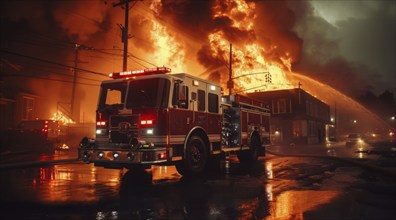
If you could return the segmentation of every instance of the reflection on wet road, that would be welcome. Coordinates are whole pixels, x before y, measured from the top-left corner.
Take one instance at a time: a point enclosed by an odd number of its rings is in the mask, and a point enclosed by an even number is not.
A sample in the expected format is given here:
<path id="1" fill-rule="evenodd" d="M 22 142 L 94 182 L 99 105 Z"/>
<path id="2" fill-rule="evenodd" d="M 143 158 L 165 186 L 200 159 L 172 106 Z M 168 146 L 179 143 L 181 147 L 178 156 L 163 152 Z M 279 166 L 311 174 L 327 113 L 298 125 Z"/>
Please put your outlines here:
<path id="1" fill-rule="evenodd" d="M 352 206 L 341 201 L 356 202 L 350 198 L 369 199 L 361 196 L 362 188 L 361 169 L 330 160 L 314 158 L 274 157 L 261 158 L 258 164 L 251 168 L 241 166 L 235 157 L 231 157 L 221 163 L 221 168 L 199 178 L 185 178 L 179 175 L 174 166 L 154 166 L 149 170 L 109 170 L 79 163 L 17 169 L 1 170 L 1 212 L 3 217 L 19 219 L 130 219 L 183 219 L 187 218 L 200 219 L 307 219 L 316 219 L 323 214 L 317 214 L 323 211 L 333 218 L 357 217 L 365 210 L 375 209 L 359 203 Z M 379 209 L 385 216 L 396 213 L 391 209 Z M 396 201 L 391 197 L 384 199 L 384 203 Z M 344 207 L 353 207 L 352 211 Z M 334 213 L 338 209 L 344 212 Z"/>

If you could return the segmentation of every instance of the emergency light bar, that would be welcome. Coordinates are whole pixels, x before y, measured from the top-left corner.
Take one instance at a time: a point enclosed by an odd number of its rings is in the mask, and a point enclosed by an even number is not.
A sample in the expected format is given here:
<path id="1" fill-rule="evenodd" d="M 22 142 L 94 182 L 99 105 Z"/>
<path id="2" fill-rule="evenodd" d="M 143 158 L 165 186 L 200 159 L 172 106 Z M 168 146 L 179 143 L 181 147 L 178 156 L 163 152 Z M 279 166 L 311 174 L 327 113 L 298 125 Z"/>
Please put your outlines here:
<path id="1" fill-rule="evenodd" d="M 157 67 L 155 68 L 151 68 L 139 70 L 130 71 L 120 72 L 111 73 L 110 72 L 109 77 L 114 79 L 121 78 L 125 78 L 133 76 L 147 75 L 156 74 L 163 74 L 170 73 L 171 71 L 171 69 L 167 67 Z"/>

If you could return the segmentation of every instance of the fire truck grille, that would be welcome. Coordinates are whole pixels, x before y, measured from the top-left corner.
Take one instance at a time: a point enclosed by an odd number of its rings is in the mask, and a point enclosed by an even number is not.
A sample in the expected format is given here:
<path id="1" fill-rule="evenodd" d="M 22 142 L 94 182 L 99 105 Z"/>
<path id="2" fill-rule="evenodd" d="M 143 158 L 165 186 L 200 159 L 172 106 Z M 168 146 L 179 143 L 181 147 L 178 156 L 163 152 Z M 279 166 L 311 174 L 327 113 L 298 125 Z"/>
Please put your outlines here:
<path id="1" fill-rule="evenodd" d="M 115 115 L 110 117 L 110 126 L 113 127 L 119 127 L 122 122 L 130 123 L 132 127 L 133 126 L 136 127 L 138 126 L 138 122 L 139 116 L 137 115 Z"/>
<path id="2" fill-rule="evenodd" d="M 129 143 L 131 139 L 138 136 L 138 122 L 139 116 L 137 115 L 117 115 L 115 116 L 111 116 L 110 119 L 110 139 L 112 143 Z"/>
<path id="3" fill-rule="evenodd" d="M 110 134 L 111 142 L 114 143 L 123 143 L 128 144 L 132 138 L 137 137 L 137 136 L 138 131 L 133 131 L 126 133 L 122 133 L 116 130 L 112 130 Z"/>

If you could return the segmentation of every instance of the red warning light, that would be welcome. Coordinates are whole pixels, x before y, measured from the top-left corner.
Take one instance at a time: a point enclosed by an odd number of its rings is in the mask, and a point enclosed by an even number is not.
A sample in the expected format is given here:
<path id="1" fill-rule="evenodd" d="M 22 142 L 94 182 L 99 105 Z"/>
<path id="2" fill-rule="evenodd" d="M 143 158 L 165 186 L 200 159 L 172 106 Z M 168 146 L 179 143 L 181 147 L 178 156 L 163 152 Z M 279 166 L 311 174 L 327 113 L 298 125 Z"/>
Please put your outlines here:
<path id="1" fill-rule="evenodd" d="M 139 70 L 129 71 L 120 72 L 110 73 L 109 76 L 111 78 L 117 79 L 118 78 L 126 78 L 132 76 L 144 75 L 159 74 L 163 74 L 170 73 L 171 71 L 171 69 L 167 67 L 157 67 L 155 68 L 151 68 Z"/>

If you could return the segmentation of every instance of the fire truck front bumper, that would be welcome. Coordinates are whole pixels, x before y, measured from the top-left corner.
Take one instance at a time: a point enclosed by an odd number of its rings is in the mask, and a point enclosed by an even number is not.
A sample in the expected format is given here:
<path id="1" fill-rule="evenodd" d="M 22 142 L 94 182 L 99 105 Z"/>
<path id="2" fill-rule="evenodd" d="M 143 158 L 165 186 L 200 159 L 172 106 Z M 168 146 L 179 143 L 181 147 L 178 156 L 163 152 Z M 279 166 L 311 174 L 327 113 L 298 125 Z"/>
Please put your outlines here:
<path id="1" fill-rule="evenodd" d="M 153 149 L 138 149 L 134 150 L 120 149 L 79 149 L 79 159 L 86 163 L 104 164 L 102 165 L 111 164 L 156 164 L 163 163 L 167 162 L 167 153 L 166 148 L 155 148 Z"/>

